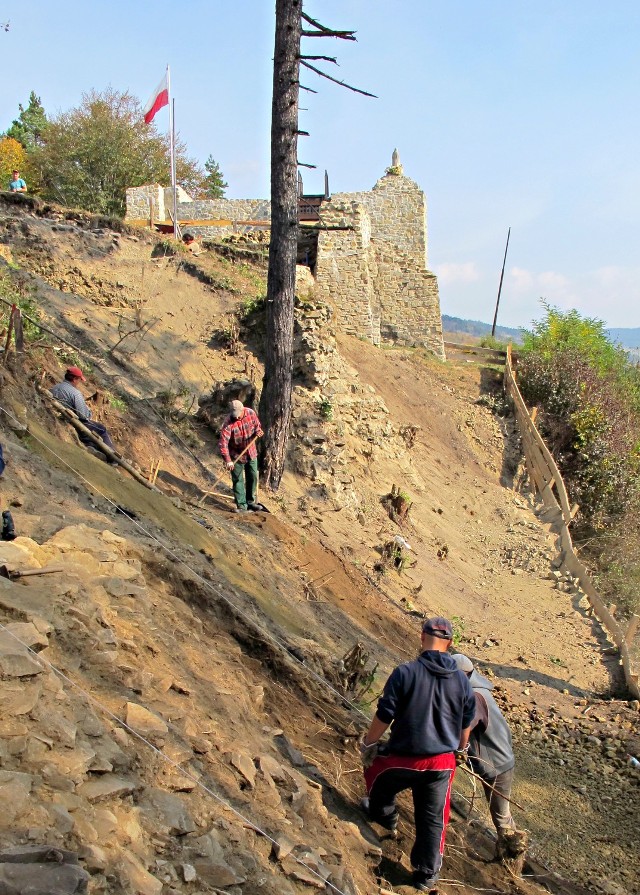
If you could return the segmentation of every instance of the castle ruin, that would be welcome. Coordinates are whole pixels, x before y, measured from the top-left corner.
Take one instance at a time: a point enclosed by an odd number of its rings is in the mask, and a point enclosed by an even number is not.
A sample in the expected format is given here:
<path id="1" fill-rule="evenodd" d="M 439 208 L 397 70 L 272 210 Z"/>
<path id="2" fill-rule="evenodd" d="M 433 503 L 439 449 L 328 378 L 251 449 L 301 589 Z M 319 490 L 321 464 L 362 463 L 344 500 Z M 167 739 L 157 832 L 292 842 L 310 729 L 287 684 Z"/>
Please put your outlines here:
<path id="1" fill-rule="evenodd" d="M 309 267 L 314 277 L 314 298 L 325 302 L 335 309 L 337 329 L 364 338 L 376 345 L 386 342 L 423 346 L 444 360 L 444 352 L 437 278 L 428 268 L 426 212 L 426 198 L 419 186 L 405 174 L 395 151 L 391 166 L 370 191 L 329 195 L 327 189 L 324 196 L 300 196 L 300 223 L 299 262 Z M 201 237 L 222 242 L 231 235 L 269 229 L 271 204 L 268 200 L 214 199 L 191 199 L 181 188 L 178 195 L 177 214 L 181 228 Z M 170 226 L 171 189 L 151 185 L 127 189 L 127 221 L 144 225 L 151 221 Z"/>

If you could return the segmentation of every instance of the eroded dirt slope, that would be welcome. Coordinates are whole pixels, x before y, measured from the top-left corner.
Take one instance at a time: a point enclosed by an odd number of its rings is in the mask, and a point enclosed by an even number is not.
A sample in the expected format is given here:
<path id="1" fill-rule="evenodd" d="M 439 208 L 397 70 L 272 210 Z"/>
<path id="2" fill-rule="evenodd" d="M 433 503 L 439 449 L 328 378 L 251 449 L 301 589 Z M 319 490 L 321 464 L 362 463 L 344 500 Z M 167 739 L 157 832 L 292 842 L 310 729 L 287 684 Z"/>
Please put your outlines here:
<path id="1" fill-rule="evenodd" d="M 108 591 L 97 601 L 75 582 L 50 621 L 50 651 L 121 713 L 132 700 L 149 708 L 168 725 L 193 718 L 197 734 L 214 729 L 213 762 L 181 739 L 174 754 L 202 764 L 226 794 L 271 819 L 273 832 L 298 830 L 297 849 L 314 846 L 317 860 L 349 870 L 356 892 L 376 892 L 377 846 L 352 842 L 349 822 L 361 823 L 353 807 L 361 793 L 353 737 L 364 719 L 346 711 L 317 678 L 339 685 L 338 661 L 358 641 L 379 667 L 370 698 L 395 662 L 415 654 L 421 614 L 438 612 L 456 618 L 462 647 L 495 679 L 518 742 L 517 819 L 533 832 L 536 853 L 566 875 L 614 894 L 637 887 L 633 817 L 638 804 L 638 773 L 624 763 L 637 735 L 638 707 L 609 697 L 619 684 L 615 657 L 602 653 L 606 645 L 578 595 L 559 590 L 548 576 L 555 555 L 553 535 L 537 518 L 527 492 L 518 492 L 517 447 L 509 421 L 478 401 L 492 395 L 492 373 L 467 365 L 439 364 L 415 351 L 380 351 L 359 341 L 339 338 L 340 376 L 296 389 L 297 421 L 292 448 L 309 453 L 311 464 L 293 462 L 278 496 L 264 496 L 273 513 L 241 520 L 229 514 L 228 488 L 201 507 L 191 505 L 209 481 L 201 464 L 141 399 L 168 388 L 197 394 L 245 369 L 246 358 L 223 353 L 215 336 L 229 310 L 259 292 L 259 272 L 205 255 L 198 278 L 177 258 L 159 254 L 152 239 L 49 213 L 36 215 L 11 207 L 1 217 L 3 246 L 51 324 L 84 352 L 73 360 L 93 363 L 92 383 L 126 400 L 125 407 L 104 406 L 104 418 L 126 451 L 146 470 L 152 457 L 163 457 L 159 485 L 173 500 L 150 492 L 84 453 L 41 405 L 31 383 L 53 381 L 70 355 L 51 347 L 30 350 L 25 366 L 9 364 L 2 390 L 3 406 L 29 421 L 31 436 L 22 440 L 3 424 L 10 463 L 2 486 L 5 504 L 13 500 L 18 530 L 43 544 L 78 522 L 125 537 L 152 601 L 127 594 L 126 612 Z M 134 853 L 143 870 L 168 887 L 194 891 L 181 868 L 195 858 L 190 843 L 215 823 L 221 853 L 207 846 L 252 891 L 264 871 L 274 892 L 308 885 L 272 862 L 253 837 L 223 826 L 199 793 L 178 796 L 202 821 L 194 830 L 156 845 L 114 836 L 94 877 L 95 886 L 128 885 L 121 852 Z M 459 823 L 445 866 L 445 878 L 467 883 L 510 891 L 514 884 L 484 862 L 487 840 Z M 158 770 L 135 745 L 133 762 L 139 774 L 129 792 L 111 793 L 108 811 L 139 817 L 140 793 L 157 784 Z M 40 774 L 29 739 L 44 735 L 41 718 L 28 712 L 19 744 L 9 751 L 11 773 Z M 157 321 L 132 350 L 104 354 L 121 337 L 122 315 L 133 315 L 142 295 L 144 319 Z M 411 543 L 410 565 L 402 572 L 379 572 L 380 547 L 399 532 Z M 398 843 L 382 843 L 382 872 L 396 887 L 403 882 L 409 827 Z M 303 775 L 321 785 L 296 796 L 294 763 L 274 742 L 278 728 L 304 756 Z M 414 501 L 402 528 L 390 519 L 379 501 L 395 483 Z M 270 755 L 294 770 L 271 788 L 257 755 Z M 216 472 L 212 434 L 200 428 L 190 448 Z M 85 643 L 82 667 L 71 659 L 80 636 L 97 645 L 108 628 L 116 639 L 97 647 L 99 671 Z M 70 791 L 113 772 L 80 763 Z M 57 841 L 81 848 L 81 828 L 74 822 L 67 831 L 57 827 Z M 46 780 L 38 794 L 49 817 L 57 790 Z M 73 602 L 89 635 L 65 628 Z M 252 787 L 228 756 L 241 750 L 243 768 L 258 781 Z M 333 414 L 329 421 L 318 412 L 319 393 L 331 399 Z M 146 690 L 129 686 L 136 674 L 151 674 Z M 135 513 L 139 527 L 114 510 L 115 503 Z M 159 685 L 173 675 L 189 693 Z M 80 804 L 66 796 L 67 826 Z M 250 867 L 238 856 L 257 850 L 261 856 Z M 329 323 L 317 339 L 327 347 L 333 337 Z M 201 872 L 194 884 L 204 892 L 211 883 Z M 400 432 L 417 426 L 412 447 Z M 18 836 L 39 825 L 26 817 Z M 54 739 L 50 750 L 76 750 Z M 234 706 L 245 706 L 230 728 Z M 10 608 L 2 623 L 19 620 Z M 105 573 L 87 560 L 92 576 Z M 302 802 L 316 807 L 305 819 Z M 177 561 L 184 559 L 204 584 Z M 265 691 L 253 702 L 251 686 Z M 320 791 L 329 817 L 316 802 Z"/>

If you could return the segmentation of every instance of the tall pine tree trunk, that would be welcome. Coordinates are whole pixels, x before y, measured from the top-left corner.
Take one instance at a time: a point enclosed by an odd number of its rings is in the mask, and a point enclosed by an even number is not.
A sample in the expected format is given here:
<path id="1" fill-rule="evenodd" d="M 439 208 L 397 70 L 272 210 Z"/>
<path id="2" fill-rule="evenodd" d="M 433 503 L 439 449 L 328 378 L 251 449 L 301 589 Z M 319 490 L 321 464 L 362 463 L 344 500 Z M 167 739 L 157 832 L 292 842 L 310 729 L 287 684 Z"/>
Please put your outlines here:
<path id="1" fill-rule="evenodd" d="M 265 371 L 259 413 L 265 432 L 263 447 L 263 484 L 275 491 L 279 486 L 284 469 L 291 416 L 294 303 L 298 229 L 297 160 L 299 77 L 302 0 L 276 0 L 276 13 L 271 142 L 271 234 L 267 290 Z"/>

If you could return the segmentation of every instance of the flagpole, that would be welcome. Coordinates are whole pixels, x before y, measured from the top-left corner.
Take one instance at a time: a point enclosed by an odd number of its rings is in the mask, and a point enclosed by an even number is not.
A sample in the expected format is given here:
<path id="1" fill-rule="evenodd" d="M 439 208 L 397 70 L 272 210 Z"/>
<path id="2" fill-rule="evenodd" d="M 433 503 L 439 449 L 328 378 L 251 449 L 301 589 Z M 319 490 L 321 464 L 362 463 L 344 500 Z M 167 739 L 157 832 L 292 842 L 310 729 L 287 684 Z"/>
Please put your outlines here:
<path id="1" fill-rule="evenodd" d="M 177 238 L 176 196 L 175 171 L 175 141 L 174 118 L 174 109 L 171 97 L 170 66 L 167 64 L 167 86 L 169 102 L 169 128 L 170 150 L 170 170 L 173 204 L 173 216 L 174 238 Z"/>
<path id="2" fill-rule="evenodd" d="M 175 121 L 175 99 L 172 99 L 172 123 L 173 133 L 172 138 L 173 152 L 172 173 L 173 195 L 174 234 L 174 237 L 177 239 L 179 235 L 179 227 L 177 215 L 177 182 L 176 159 L 176 144 Z"/>

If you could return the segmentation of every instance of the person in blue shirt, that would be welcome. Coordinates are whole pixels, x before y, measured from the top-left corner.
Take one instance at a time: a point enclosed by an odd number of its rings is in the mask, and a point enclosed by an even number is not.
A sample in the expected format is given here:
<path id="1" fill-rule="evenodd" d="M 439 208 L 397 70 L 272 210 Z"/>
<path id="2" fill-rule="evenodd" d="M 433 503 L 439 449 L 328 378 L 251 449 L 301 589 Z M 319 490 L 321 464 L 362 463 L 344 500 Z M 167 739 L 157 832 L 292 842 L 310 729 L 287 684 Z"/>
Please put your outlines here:
<path id="1" fill-rule="evenodd" d="M 115 447 L 107 429 L 103 424 L 91 419 L 92 415 L 83 395 L 77 387 L 80 381 L 87 382 L 80 368 L 73 366 L 68 368 L 65 373 L 64 381 L 55 385 L 51 389 L 52 396 L 63 405 L 74 412 L 83 425 L 106 444 L 111 449 L 115 451 Z M 81 443 L 87 447 L 96 447 L 95 443 L 84 433 L 77 432 Z M 117 462 L 109 456 L 107 461 L 116 466 Z"/>
<path id="2" fill-rule="evenodd" d="M 373 720 L 360 745 L 363 758 L 367 796 L 362 805 L 371 820 L 393 832 L 398 824 L 397 794 L 406 789 L 412 789 L 416 835 L 410 858 L 413 869 L 413 886 L 419 891 L 435 892 L 442 863 L 452 781 L 457 764 L 465 761 L 471 725 L 475 714 L 475 697 L 469 681 L 448 652 L 453 640 L 453 629 L 450 621 L 442 616 L 424 621 L 421 634 L 421 652 L 417 659 L 396 667 L 386 683 Z M 380 738 L 391 724 L 391 734 L 387 743 L 380 744 Z"/>
<path id="3" fill-rule="evenodd" d="M 12 192 L 27 192 L 27 187 L 26 182 L 20 176 L 20 172 L 17 170 L 13 170 L 12 174 L 12 178 L 9 184 L 9 190 Z"/>

